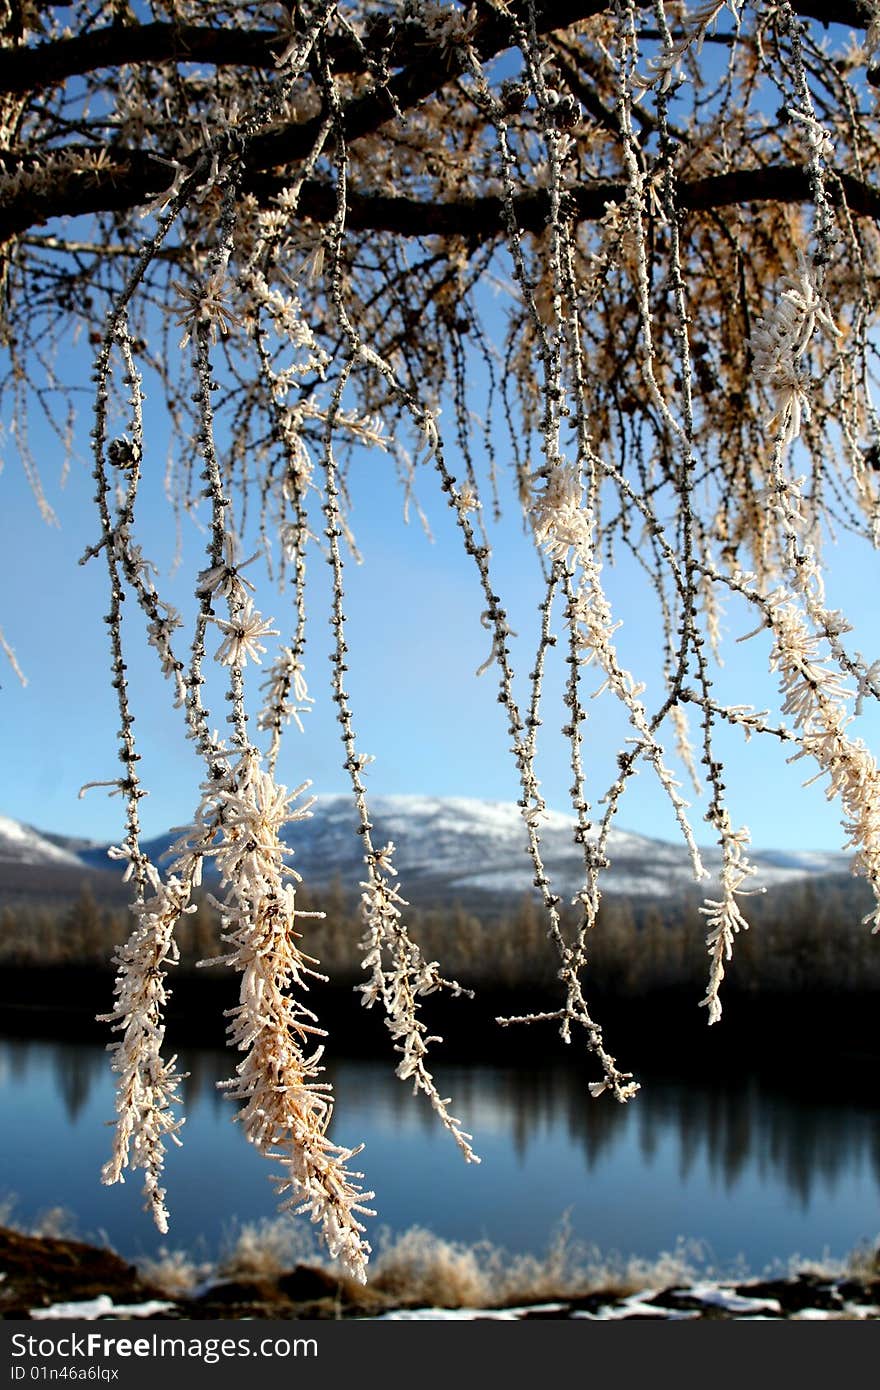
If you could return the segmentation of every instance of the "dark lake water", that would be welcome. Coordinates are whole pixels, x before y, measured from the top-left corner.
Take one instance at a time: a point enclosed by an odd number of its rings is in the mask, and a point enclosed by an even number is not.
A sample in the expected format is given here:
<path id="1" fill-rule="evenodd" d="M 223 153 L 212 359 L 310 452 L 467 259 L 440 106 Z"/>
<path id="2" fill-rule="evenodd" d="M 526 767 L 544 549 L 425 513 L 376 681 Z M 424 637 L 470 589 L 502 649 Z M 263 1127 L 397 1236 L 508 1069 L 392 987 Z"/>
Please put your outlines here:
<path id="1" fill-rule="evenodd" d="M 436 1069 L 444 1094 L 451 1094 L 484 1162 L 468 1167 L 426 1106 L 380 1062 L 349 1060 L 327 1070 L 337 1094 L 334 1138 L 347 1144 L 364 1141 L 363 1163 L 382 1223 L 397 1233 L 418 1224 L 446 1237 L 471 1242 L 486 1237 L 510 1250 L 541 1252 L 566 1211 L 575 1236 L 609 1251 L 653 1257 L 685 1238 L 703 1241 L 714 1261 L 727 1264 L 742 1255 L 753 1272 L 794 1255 L 839 1257 L 880 1234 L 880 1120 L 877 1109 L 824 1087 L 825 1096 L 774 1089 L 753 1076 L 690 1082 L 643 1074 L 644 1091 L 628 1106 L 590 1099 L 576 1070 L 482 1067 Z M 118 1250 L 133 1257 L 166 1246 L 214 1254 L 236 1223 L 273 1216 L 272 1166 L 247 1144 L 232 1121 L 233 1106 L 216 1093 L 215 1081 L 229 1074 L 229 1058 L 221 1052 L 194 1049 L 180 1055 L 188 1077 L 183 1149 L 171 1151 L 166 1171 L 173 1227 L 168 1238 L 158 1236 L 141 1207 L 137 1174 L 122 1187 L 102 1188 L 98 1174 L 109 1148 L 113 1098 L 107 1054 L 98 1046 L 0 1039 L 0 1197 L 15 1195 L 14 1217 L 28 1223 L 50 1206 L 68 1208 L 82 1237 L 105 1233 Z"/>

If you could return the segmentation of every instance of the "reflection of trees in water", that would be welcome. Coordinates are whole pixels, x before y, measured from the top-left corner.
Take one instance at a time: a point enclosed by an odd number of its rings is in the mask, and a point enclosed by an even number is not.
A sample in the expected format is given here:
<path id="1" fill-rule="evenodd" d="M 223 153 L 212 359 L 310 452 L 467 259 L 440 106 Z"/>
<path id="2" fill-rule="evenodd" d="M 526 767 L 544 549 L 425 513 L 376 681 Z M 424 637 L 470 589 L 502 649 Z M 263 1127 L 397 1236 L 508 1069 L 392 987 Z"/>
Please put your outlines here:
<path id="1" fill-rule="evenodd" d="M 52 1043 L 30 1040 L 0 1040 L 4 1068 L 10 1080 L 25 1085 L 32 1074 L 49 1071 L 68 1118 L 73 1124 L 87 1103 L 94 1087 L 108 1084 L 111 1060 L 106 1050 L 93 1045 L 61 1042 Z M 220 1050 L 190 1049 L 178 1055 L 179 1066 L 186 1074 L 181 1090 L 185 1112 L 193 1113 L 205 1099 L 214 1111 L 228 1106 L 216 1083 L 230 1074 L 230 1054 Z M 107 1118 L 112 1117 L 112 1097 L 109 1097 L 110 1111 Z"/>
<path id="2" fill-rule="evenodd" d="M 3 1069 L 10 1081 L 23 1086 L 38 1080 L 41 1074 L 51 1076 L 69 1122 L 74 1125 L 84 1108 L 94 1085 L 107 1075 L 107 1058 L 105 1052 L 90 1045 L 60 1042 L 48 1044 L 42 1041 L 14 1039 L 1 1041 Z"/>
<path id="3" fill-rule="evenodd" d="M 233 1054 L 222 1049 L 185 1049 L 178 1055 L 178 1065 L 184 1075 L 181 1091 L 184 1114 L 194 1114 L 200 1103 L 206 1103 L 213 1114 L 225 1109 L 228 1117 L 231 1113 L 230 1102 L 224 1099 L 224 1093 L 218 1089 L 217 1083 L 230 1075 L 235 1063 Z"/>
<path id="4" fill-rule="evenodd" d="M 765 1148 L 761 1170 L 782 1168 L 791 1187 L 805 1206 L 816 1183 L 821 1181 L 829 1191 L 836 1186 L 845 1168 L 851 1173 L 856 1161 L 869 1168 L 880 1186 L 880 1129 L 876 1116 L 866 1108 L 851 1107 L 842 1114 L 839 1109 L 827 1103 L 812 1107 L 786 1105 L 772 1109 L 764 1129 Z"/>
<path id="5" fill-rule="evenodd" d="M 400 1080 L 394 1073 L 394 1063 L 371 1062 L 363 1063 L 345 1061 L 327 1063 L 320 1079 L 330 1084 L 337 1102 L 329 1132 L 337 1143 L 355 1144 L 359 1141 L 356 1133 L 359 1112 L 367 1112 L 371 1129 L 384 1128 L 404 1134 L 414 1130 L 429 1139 L 442 1132 L 439 1122 L 427 1101 L 421 1096 L 414 1102 L 411 1084 Z M 461 1095 L 455 1092 L 453 1111 L 459 1118 L 471 1107 L 461 1105 Z"/>
<path id="6" fill-rule="evenodd" d="M 647 1079 L 637 1101 L 624 1107 L 589 1098 L 586 1079 L 572 1068 L 443 1068 L 439 1079 L 443 1092 L 453 1095 L 455 1111 L 473 1131 L 479 1153 L 481 1118 L 491 1133 L 505 1132 L 522 1163 L 534 1143 L 563 1132 L 580 1148 L 589 1171 L 618 1146 L 635 1143 L 649 1169 L 663 1146 L 677 1143 L 677 1170 L 683 1187 L 702 1163 L 711 1179 L 730 1190 L 753 1172 L 762 1180 L 780 1180 L 804 1207 L 820 1185 L 831 1191 L 858 1169 L 871 1173 L 880 1189 L 880 1126 L 870 1110 L 853 1102 L 817 1101 L 763 1086 L 753 1077 L 684 1083 Z M 398 1081 L 389 1065 L 347 1062 L 327 1067 L 325 1078 L 341 1091 L 342 1101 L 333 1124 L 341 1142 L 357 1142 L 358 1112 L 368 1114 L 371 1127 L 418 1133 L 447 1142 L 428 1104 L 412 1105 L 409 1086 Z M 34 1085 L 41 1075 L 51 1076 L 69 1122 L 75 1124 L 96 1085 L 109 1085 L 107 1052 L 92 1045 L 5 1039 L 0 1045 L 3 1073 L 7 1085 Z M 213 1116 L 230 1107 L 216 1083 L 232 1074 L 236 1060 L 223 1050 L 189 1049 L 180 1054 L 179 1065 L 188 1074 L 182 1088 L 187 1113 L 207 1105 Z"/>
<path id="7" fill-rule="evenodd" d="M 480 1147 L 481 1115 L 494 1132 L 501 1129 L 510 1136 L 513 1149 L 520 1161 L 524 1161 L 531 1146 L 539 1140 L 553 1137 L 562 1125 L 570 1135 L 577 1135 L 591 1168 L 619 1133 L 620 1107 L 602 1107 L 593 1124 L 583 1126 L 580 1113 L 586 1092 L 567 1071 L 560 1069 L 543 1071 L 537 1068 L 521 1066 L 514 1068 L 447 1069 L 442 1075 L 441 1090 L 452 1094 L 456 1111 L 474 1131 L 477 1151 Z"/>
<path id="8" fill-rule="evenodd" d="M 753 1077 L 738 1083 L 684 1087 L 666 1084 L 647 1087 L 639 1102 L 642 1107 L 642 1131 L 649 1140 L 672 1129 L 679 1138 L 679 1173 L 684 1184 L 703 1155 L 709 1175 L 730 1191 L 753 1171 L 763 1180 L 782 1178 L 787 1188 L 805 1208 L 820 1183 L 830 1190 L 852 1175 L 856 1166 L 866 1165 L 880 1188 L 880 1128 L 874 1115 L 853 1105 L 807 1104 L 802 1098 L 762 1089 Z"/>
<path id="9" fill-rule="evenodd" d="M 635 1103 L 625 1107 L 590 1100 L 585 1080 L 572 1070 L 482 1069 L 446 1071 L 442 1088 L 454 1094 L 458 1112 L 474 1128 L 479 1152 L 480 1113 L 493 1116 L 493 1128 L 503 1124 L 521 1161 L 539 1138 L 562 1128 L 583 1152 L 589 1171 L 617 1146 L 633 1140 L 649 1168 L 662 1146 L 677 1143 L 678 1174 L 684 1186 L 700 1162 L 714 1181 L 731 1191 L 753 1171 L 763 1180 L 780 1180 L 804 1207 L 820 1184 L 831 1190 L 850 1177 L 856 1167 L 867 1166 L 880 1189 L 880 1127 L 871 1111 L 851 1104 L 809 1103 L 801 1097 L 762 1087 L 754 1076 L 734 1081 L 680 1083 L 648 1080 Z M 381 1106 L 389 1116 L 413 1123 L 406 1096 L 387 1092 L 388 1081 L 373 1067 L 357 1073 L 360 1101 Z M 424 1106 L 421 1125 L 435 1131 L 436 1122 Z"/>
<path id="10" fill-rule="evenodd" d="M 880 1127 L 875 1114 L 852 1103 L 808 1102 L 799 1096 L 763 1087 L 753 1077 L 736 1083 L 678 1085 L 662 1084 L 647 1088 L 639 1103 L 644 1105 L 644 1127 L 662 1130 L 672 1125 L 679 1138 L 679 1171 L 683 1184 L 703 1157 L 709 1174 L 729 1191 L 753 1171 L 763 1180 L 779 1178 L 805 1208 L 820 1184 L 830 1191 L 863 1166 L 880 1186 Z"/>
<path id="11" fill-rule="evenodd" d="M 553 1137 L 562 1123 L 570 1133 L 577 1133 L 586 1089 L 572 1083 L 570 1074 L 561 1070 L 545 1071 L 522 1067 L 515 1069 L 487 1067 L 445 1067 L 436 1078 L 442 1095 L 452 1095 L 452 1110 L 474 1135 L 476 1152 L 480 1152 L 481 1127 L 494 1133 L 503 1130 L 521 1161 L 531 1145 L 541 1136 Z M 357 1132 L 357 1118 L 349 1106 L 369 1113 L 371 1126 L 383 1126 L 406 1133 L 415 1130 L 442 1143 L 449 1142 L 429 1104 L 421 1096 L 414 1106 L 410 1086 L 397 1080 L 390 1065 L 344 1063 L 338 1070 L 328 1066 L 327 1076 L 341 1097 L 335 1121 L 339 1141 Z M 588 1128 L 580 1127 L 579 1137 L 591 1167 L 617 1136 L 622 1107 L 597 1106 L 595 1120 Z"/>
<path id="12" fill-rule="evenodd" d="M 28 1040 L 15 1039 L 4 1042 L 3 1046 L 9 1075 L 12 1080 L 21 1081 L 26 1079 L 32 1063 L 41 1045 Z"/>
<path id="13" fill-rule="evenodd" d="M 52 1068 L 57 1089 L 69 1121 L 74 1124 L 85 1106 L 94 1084 L 99 1083 L 106 1072 L 107 1060 L 105 1055 L 86 1045 L 67 1045 L 59 1043 L 52 1046 Z"/>
<path id="14" fill-rule="evenodd" d="M 734 1188 L 754 1159 L 761 1146 L 762 1131 L 775 1107 L 785 1102 L 761 1093 L 753 1079 L 744 1082 L 713 1085 L 693 1083 L 686 1087 L 676 1083 L 647 1081 L 638 1101 L 640 1151 L 649 1165 L 662 1141 L 672 1134 L 678 1137 L 678 1173 L 683 1186 L 705 1154 L 708 1173 L 728 1189 Z"/>

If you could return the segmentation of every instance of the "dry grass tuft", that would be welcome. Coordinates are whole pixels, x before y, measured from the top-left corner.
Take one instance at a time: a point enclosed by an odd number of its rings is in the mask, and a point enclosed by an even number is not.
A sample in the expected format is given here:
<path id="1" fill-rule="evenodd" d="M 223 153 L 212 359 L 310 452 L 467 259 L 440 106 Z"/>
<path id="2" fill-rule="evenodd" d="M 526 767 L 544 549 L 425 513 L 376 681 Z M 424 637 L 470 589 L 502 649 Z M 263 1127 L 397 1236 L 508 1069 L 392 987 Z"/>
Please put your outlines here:
<path id="1" fill-rule="evenodd" d="M 579 1296 L 598 1291 L 622 1296 L 649 1287 L 663 1287 L 685 1283 L 711 1274 L 705 1250 L 695 1242 L 682 1243 L 651 1261 L 608 1254 L 573 1238 L 567 1220 L 563 1220 L 543 1255 L 514 1254 L 485 1240 L 473 1245 L 447 1240 L 417 1226 L 393 1238 L 382 1238 L 367 1290 L 398 1304 L 446 1307 L 489 1307 L 532 1303 Z"/>
<path id="2" fill-rule="evenodd" d="M 139 1269 L 144 1279 L 171 1297 L 191 1296 L 198 1288 L 213 1277 L 215 1270 L 211 1262 L 198 1262 L 186 1251 L 172 1250 L 162 1247 L 156 1257 L 139 1260 Z"/>
<path id="3" fill-rule="evenodd" d="M 144 1276 L 171 1295 L 184 1295 L 212 1280 L 272 1280 L 300 1265 L 324 1270 L 337 1276 L 342 1300 L 368 1313 L 391 1307 L 500 1307 L 572 1298 L 601 1291 L 611 1297 L 717 1277 L 742 1279 L 748 1272 L 742 1268 L 713 1269 L 706 1249 L 697 1242 L 680 1242 L 674 1249 L 650 1260 L 607 1253 L 573 1238 L 568 1221 L 563 1219 L 543 1254 L 516 1253 L 485 1240 L 474 1244 L 446 1239 L 418 1226 L 401 1233 L 380 1230 L 366 1288 L 355 1285 L 322 1253 L 311 1227 L 283 1217 L 242 1224 L 227 1239 L 224 1252 L 215 1266 L 197 1263 L 185 1252 L 163 1250 L 158 1258 L 140 1263 Z"/>
<path id="4" fill-rule="evenodd" d="M 288 1217 L 281 1216 L 242 1224 L 225 1240 L 223 1252 L 217 1266 L 217 1274 L 227 1279 L 256 1278 L 270 1278 L 289 1270 L 299 1264 L 336 1269 L 336 1263 L 329 1261 L 318 1246 L 312 1226 L 304 1222 L 294 1222 Z"/>
<path id="5" fill-rule="evenodd" d="M 598 1293 L 610 1298 L 708 1281 L 740 1283 L 754 1276 L 741 1261 L 718 1266 L 705 1244 L 681 1240 L 673 1249 L 650 1259 L 605 1252 L 573 1237 L 568 1220 L 563 1218 L 543 1254 L 513 1253 L 487 1240 L 472 1244 L 447 1239 L 418 1226 L 399 1233 L 380 1231 L 366 1287 L 346 1278 L 336 1262 L 329 1262 L 316 1241 L 312 1227 L 282 1217 L 244 1224 L 228 1237 L 224 1253 L 216 1265 L 198 1264 L 183 1251 L 161 1251 L 159 1258 L 140 1263 L 143 1276 L 172 1296 L 184 1296 L 212 1280 L 253 1279 L 272 1280 L 300 1265 L 324 1270 L 338 1278 L 337 1297 L 348 1310 L 370 1315 L 393 1307 L 496 1308 L 572 1299 Z M 795 1257 L 765 1271 L 767 1277 L 785 1278 L 808 1273 L 830 1281 L 847 1277 L 868 1283 L 880 1278 L 880 1251 L 867 1242 L 844 1261 Z"/>

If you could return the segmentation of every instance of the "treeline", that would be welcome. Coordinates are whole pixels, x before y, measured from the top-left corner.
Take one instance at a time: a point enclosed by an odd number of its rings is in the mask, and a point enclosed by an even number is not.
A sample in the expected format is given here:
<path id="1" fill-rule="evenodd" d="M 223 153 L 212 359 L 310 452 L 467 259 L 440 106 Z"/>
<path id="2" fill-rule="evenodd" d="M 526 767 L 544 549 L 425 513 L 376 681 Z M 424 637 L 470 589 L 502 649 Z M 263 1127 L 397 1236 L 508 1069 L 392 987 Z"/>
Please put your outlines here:
<path id="1" fill-rule="evenodd" d="M 788 995 L 810 991 L 880 991 L 880 940 L 860 923 L 869 906 L 864 885 L 844 878 L 802 882 L 744 901 L 751 928 L 740 936 L 728 974 L 728 990 Z M 479 914 L 460 905 L 412 911 L 410 924 L 426 956 L 439 961 L 444 974 L 472 987 L 497 990 L 553 989 L 558 965 L 538 902 L 526 896 L 510 909 L 499 908 L 497 900 Z M 589 965 L 594 990 L 624 999 L 666 989 L 700 990 L 707 971 L 704 920 L 695 901 L 657 904 L 606 898 L 590 942 Z M 114 949 L 130 932 L 131 914 L 101 907 L 86 884 L 65 912 L 16 906 L 0 910 L 0 964 L 7 967 L 79 965 L 110 969 Z M 350 986 L 361 976 L 361 928 L 356 905 L 337 884 L 319 895 L 299 889 L 296 902 L 304 911 L 323 910 L 324 920 L 303 920 L 303 948 L 335 982 Z M 198 961 L 224 954 L 218 913 L 205 899 L 177 925 L 181 972 L 192 974 Z M 571 940 L 577 924 L 571 909 L 563 917 L 563 931 Z"/>

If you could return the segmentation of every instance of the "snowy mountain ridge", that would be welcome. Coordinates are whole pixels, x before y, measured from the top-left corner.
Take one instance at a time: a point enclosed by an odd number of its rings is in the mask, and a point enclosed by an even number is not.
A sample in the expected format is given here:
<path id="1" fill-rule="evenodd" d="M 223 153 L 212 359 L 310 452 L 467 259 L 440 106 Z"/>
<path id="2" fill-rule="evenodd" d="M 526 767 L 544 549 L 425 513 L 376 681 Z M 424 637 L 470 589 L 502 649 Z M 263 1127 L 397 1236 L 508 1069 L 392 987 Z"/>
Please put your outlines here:
<path id="1" fill-rule="evenodd" d="M 0 815 L 0 864 L 9 863 L 39 865 L 55 865 L 72 867 L 82 863 L 77 853 L 53 841 L 33 828 L 6 816 Z"/>
<path id="2" fill-rule="evenodd" d="M 424 893 L 441 888 L 446 895 L 467 891 L 521 895 L 533 887 L 534 871 L 526 849 L 527 835 L 520 810 L 515 804 L 459 797 L 375 796 L 370 803 L 375 847 L 395 843 L 394 865 L 406 894 L 407 883 Z M 338 876 L 346 890 L 353 890 L 364 877 L 361 839 L 351 798 L 345 794 L 319 797 L 309 817 L 287 827 L 286 840 L 294 852 L 291 862 L 308 886 L 323 886 Z M 602 878 L 604 892 L 632 897 L 669 898 L 694 886 L 690 860 L 685 846 L 621 830 L 611 830 L 606 851 L 610 863 Z M 59 835 L 50 837 L 8 817 L 0 817 L 0 863 L 111 868 L 106 846 Z M 583 852 L 574 839 L 575 820 L 564 814 L 548 810 L 539 826 L 542 857 L 555 891 L 572 896 L 583 883 Z M 750 856 L 758 872 L 748 886 L 758 888 L 849 871 L 849 857 L 838 852 L 756 851 Z M 157 863 L 178 836 L 170 833 L 144 843 L 145 852 Z M 702 851 L 705 868 L 715 880 L 722 864 L 717 847 Z"/>

